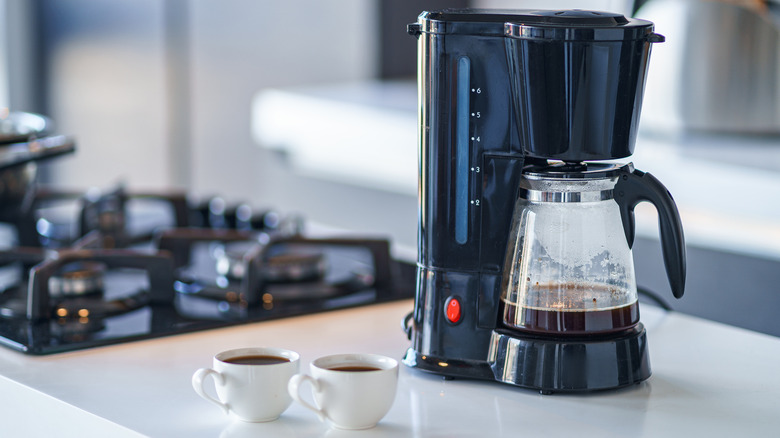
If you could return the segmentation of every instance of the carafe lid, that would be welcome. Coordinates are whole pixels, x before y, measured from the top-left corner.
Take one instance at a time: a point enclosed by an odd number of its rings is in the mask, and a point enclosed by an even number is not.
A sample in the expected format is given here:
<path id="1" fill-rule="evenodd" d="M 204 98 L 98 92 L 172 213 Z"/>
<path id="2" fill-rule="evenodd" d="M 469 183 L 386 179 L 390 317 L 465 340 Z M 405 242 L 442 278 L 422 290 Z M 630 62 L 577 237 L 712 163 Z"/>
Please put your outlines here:
<path id="1" fill-rule="evenodd" d="M 633 163 L 604 163 L 582 162 L 577 163 L 565 162 L 551 162 L 544 164 L 534 164 L 527 166 L 523 170 L 523 176 L 527 178 L 538 179 L 603 179 L 612 178 L 618 175 L 622 172 L 633 172 L 634 168 Z"/>

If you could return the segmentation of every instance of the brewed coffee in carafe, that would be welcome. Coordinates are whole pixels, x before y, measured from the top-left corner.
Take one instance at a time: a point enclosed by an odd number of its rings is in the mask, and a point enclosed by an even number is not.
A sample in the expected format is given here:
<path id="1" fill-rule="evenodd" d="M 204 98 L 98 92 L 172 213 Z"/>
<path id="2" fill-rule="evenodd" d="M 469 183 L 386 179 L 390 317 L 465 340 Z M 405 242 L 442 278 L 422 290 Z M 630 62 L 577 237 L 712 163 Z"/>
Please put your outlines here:
<path id="1" fill-rule="evenodd" d="M 510 328 L 541 333 L 566 335 L 599 334 L 630 328 L 639 321 L 636 286 L 631 251 L 625 236 L 619 208 L 612 195 L 619 176 L 614 171 L 610 173 L 605 165 L 591 165 L 591 171 L 572 170 L 564 173 L 565 166 L 560 166 L 527 171 L 521 180 L 507 251 L 502 301 L 504 324 Z"/>
<path id="2" fill-rule="evenodd" d="M 636 283 L 631 250 L 634 237 L 634 208 L 639 201 L 648 201 L 654 204 L 659 214 L 660 234 L 668 276 L 675 296 L 681 296 L 684 288 L 684 242 L 678 213 L 666 188 L 651 175 L 634 169 L 632 164 L 545 162 L 525 167 L 519 185 L 505 261 L 501 300 L 503 326 L 516 330 L 558 335 L 595 335 L 621 331 L 635 326 L 639 320 Z"/>

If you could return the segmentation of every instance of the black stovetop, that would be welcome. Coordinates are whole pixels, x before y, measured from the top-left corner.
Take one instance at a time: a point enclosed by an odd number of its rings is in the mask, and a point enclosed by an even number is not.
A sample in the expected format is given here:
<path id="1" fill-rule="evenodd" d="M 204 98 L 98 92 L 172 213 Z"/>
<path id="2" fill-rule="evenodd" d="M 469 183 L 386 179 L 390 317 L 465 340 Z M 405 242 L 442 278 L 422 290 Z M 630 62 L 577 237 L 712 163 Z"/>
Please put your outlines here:
<path id="1" fill-rule="evenodd" d="M 131 194 L 121 187 L 106 193 L 84 195 L 40 190 L 33 210 L 22 219 L 35 224 L 5 224 L 14 238 L 0 243 L 5 249 L 0 252 L 0 344 L 30 354 L 47 354 L 144 339 L 408 298 L 414 295 L 414 266 L 391 259 L 389 241 L 375 238 L 304 238 L 302 219 L 267 211 L 257 212 L 242 204 L 230 207 L 220 197 L 194 202 L 179 194 Z"/>

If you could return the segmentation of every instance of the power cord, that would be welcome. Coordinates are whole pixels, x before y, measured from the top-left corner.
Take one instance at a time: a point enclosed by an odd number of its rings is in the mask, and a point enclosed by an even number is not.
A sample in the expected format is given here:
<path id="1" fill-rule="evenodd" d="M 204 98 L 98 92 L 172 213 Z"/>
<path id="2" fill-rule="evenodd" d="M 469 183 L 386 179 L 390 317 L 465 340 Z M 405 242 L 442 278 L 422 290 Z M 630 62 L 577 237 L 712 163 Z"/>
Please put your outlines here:
<path id="1" fill-rule="evenodd" d="M 643 287 L 637 286 L 637 290 L 638 294 L 646 297 L 657 304 L 660 307 L 667 311 L 672 311 L 673 309 L 665 300 L 655 293 Z"/>

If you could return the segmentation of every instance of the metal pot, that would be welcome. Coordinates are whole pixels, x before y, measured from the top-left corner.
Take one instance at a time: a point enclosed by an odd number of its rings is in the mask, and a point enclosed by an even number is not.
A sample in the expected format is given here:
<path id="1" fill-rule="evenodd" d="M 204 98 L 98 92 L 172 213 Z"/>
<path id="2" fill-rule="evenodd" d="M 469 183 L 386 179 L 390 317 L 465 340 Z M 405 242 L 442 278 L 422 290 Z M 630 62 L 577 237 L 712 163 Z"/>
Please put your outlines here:
<path id="1" fill-rule="evenodd" d="M 49 136 L 52 126 L 51 121 L 47 118 L 37 114 L 22 112 L 0 111 L 0 220 L 11 220 L 19 214 L 30 207 L 34 196 L 37 162 L 43 160 L 75 151 L 75 142 L 69 137 L 60 135 L 54 136 Z"/>
<path id="2" fill-rule="evenodd" d="M 0 207 L 0 219 L 14 214 L 32 201 L 33 189 L 37 168 L 35 163 L 32 162 L 22 165 L 0 170 Z"/>

